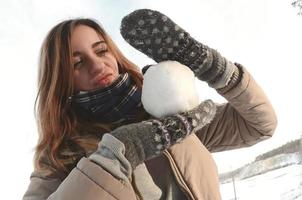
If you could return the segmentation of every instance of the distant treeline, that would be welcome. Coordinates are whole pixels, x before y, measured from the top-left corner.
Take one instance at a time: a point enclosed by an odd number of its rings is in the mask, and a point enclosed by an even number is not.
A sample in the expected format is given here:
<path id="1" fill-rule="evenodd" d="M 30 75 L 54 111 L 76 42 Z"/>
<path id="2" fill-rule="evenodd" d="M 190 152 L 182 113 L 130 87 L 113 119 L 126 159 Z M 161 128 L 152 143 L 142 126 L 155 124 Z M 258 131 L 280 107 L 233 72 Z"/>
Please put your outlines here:
<path id="1" fill-rule="evenodd" d="M 260 155 L 255 158 L 255 160 L 239 168 L 232 171 L 220 174 L 219 175 L 220 182 L 222 183 L 226 182 L 231 181 L 232 177 L 235 177 L 239 175 L 241 171 L 254 163 L 259 162 L 268 158 L 271 158 L 275 156 L 280 154 L 284 154 L 300 152 L 302 153 L 302 136 L 301 138 L 287 143 L 277 148 Z"/>
<path id="2" fill-rule="evenodd" d="M 273 156 L 281 154 L 288 153 L 302 152 L 302 138 L 291 141 L 277 148 L 265 153 L 260 155 L 255 158 L 255 161 L 258 161 L 263 160 L 267 158 L 273 157 Z"/>

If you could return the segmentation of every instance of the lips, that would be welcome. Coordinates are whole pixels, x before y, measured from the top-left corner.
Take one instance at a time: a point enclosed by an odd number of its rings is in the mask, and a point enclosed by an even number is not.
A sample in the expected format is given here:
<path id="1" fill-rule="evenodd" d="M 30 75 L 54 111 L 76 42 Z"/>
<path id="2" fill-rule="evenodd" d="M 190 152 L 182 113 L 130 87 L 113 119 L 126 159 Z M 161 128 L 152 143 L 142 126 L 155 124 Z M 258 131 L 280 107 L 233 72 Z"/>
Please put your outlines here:
<path id="1" fill-rule="evenodd" d="M 110 79 L 108 78 L 112 75 L 111 74 L 108 74 L 104 75 L 99 75 L 94 78 L 93 79 L 93 84 L 97 86 L 106 86 L 110 83 Z"/>

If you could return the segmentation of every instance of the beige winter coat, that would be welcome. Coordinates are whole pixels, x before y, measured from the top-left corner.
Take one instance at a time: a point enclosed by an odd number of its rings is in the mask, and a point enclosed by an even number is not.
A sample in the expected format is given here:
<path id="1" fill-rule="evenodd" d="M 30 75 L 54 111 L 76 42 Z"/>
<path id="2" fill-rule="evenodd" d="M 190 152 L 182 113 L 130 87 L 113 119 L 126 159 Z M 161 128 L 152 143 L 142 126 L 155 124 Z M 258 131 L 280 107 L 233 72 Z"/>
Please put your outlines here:
<path id="1" fill-rule="evenodd" d="M 161 158 L 154 159 L 145 163 L 148 168 L 166 169 L 172 170 L 179 187 L 189 199 L 212 200 L 216 200 L 221 199 L 219 189 L 219 185 L 217 169 L 210 152 L 214 152 L 249 146 L 272 136 L 277 124 L 276 116 L 271 104 L 262 90 L 246 70 L 242 68 L 243 72 L 243 76 L 239 84 L 230 91 L 223 95 L 229 102 L 218 106 L 217 114 L 213 121 L 207 126 L 202 129 L 195 135 L 193 134 L 186 139 L 166 150 Z M 31 182 L 22 200 L 40 200 L 44 199 L 69 200 L 112 200 L 116 199 L 135 200 L 137 197 L 134 186 L 129 184 L 115 178 L 101 167 L 84 157 L 79 161 L 77 165 L 66 178 L 62 181 L 58 178 L 44 178 L 38 175 L 40 172 L 34 172 L 31 177 Z"/>

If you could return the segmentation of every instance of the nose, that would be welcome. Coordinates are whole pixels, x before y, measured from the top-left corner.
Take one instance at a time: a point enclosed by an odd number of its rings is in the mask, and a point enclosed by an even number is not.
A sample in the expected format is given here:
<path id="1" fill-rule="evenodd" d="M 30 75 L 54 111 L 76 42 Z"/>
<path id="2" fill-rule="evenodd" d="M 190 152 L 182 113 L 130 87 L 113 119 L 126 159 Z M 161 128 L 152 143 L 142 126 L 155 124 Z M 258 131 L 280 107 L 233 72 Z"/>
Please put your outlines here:
<path id="1" fill-rule="evenodd" d="M 104 69 L 104 62 L 101 60 L 97 58 L 93 57 L 92 56 L 89 60 L 89 73 L 94 76 L 95 75 L 102 73 Z"/>

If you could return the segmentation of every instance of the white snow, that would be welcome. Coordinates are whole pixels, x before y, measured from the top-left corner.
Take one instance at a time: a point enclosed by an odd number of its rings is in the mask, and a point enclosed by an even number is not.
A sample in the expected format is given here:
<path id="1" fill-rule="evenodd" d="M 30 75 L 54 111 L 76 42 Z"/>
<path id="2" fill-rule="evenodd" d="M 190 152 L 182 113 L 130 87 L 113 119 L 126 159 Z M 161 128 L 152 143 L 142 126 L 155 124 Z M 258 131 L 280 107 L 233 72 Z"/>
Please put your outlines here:
<path id="1" fill-rule="evenodd" d="M 302 164 L 295 164 L 289 166 L 270 171 L 266 173 L 243 180 L 239 180 L 235 179 L 235 188 L 237 200 L 298 200 L 302 200 Z M 222 200 L 233 200 L 235 199 L 233 183 L 229 182 L 230 183 L 222 184 L 220 187 L 222 198 Z"/>
<path id="2" fill-rule="evenodd" d="M 195 84 L 195 78 L 193 72 L 186 66 L 179 63 L 175 61 L 164 61 L 152 66 L 146 71 L 144 75 L 144 79 L 142 91 L 142 103 L 146 111 L 152 115 L 159 118 L 160 117 L 185 111 L 189 110 L 195 107 L 199 104 L 199 98 L 197 90 Z"/>
<path id="3" fill-rule="evenodd" d="M 295 164 L 302 164 L 302 160 L 301 153 L 297 152 L 295 153 L 280 154 L 264 160 L 262 160 L 252 163 L 245 167 L 241 171 L 237 176 L 238 178 L 242 179 L 264 173 L 271 170 L 280 168 Z"/>

